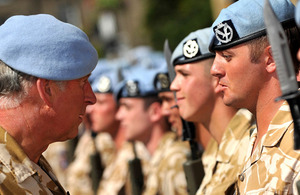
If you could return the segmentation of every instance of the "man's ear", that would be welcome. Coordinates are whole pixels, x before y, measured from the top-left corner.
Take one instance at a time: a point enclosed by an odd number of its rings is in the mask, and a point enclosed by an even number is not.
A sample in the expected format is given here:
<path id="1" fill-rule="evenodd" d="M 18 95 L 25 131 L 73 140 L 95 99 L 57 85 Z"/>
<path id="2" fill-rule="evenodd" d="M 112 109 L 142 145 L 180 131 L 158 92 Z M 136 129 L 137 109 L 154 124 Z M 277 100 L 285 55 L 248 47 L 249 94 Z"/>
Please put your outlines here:
<path id="1" fill-rule="evenodd" d="M 149 106 L 148 110 L 150 114 L 151 121 L 155 122 L 160 120 L 162 116 L 162 108 L 160 103 L 159 102 L 155 102 L 153 103 Z"/>
<path id="2" fill-rule="evenodd" d="M 51 87 L 51 83 L 50 83 L 51 81 L 46 79 L 38 78 L 36 83 L 38 92 L 41 98 L 48 106 L 52 106 L 52 98 Z"/>
<path id="3" fill-rule="evenodd" d="M 276 71 L 276 64 L 274 59 L 273 56 L 271 48 L 271 46 L 269 46 L 265 48 L 265 53 L 266 59 L 265 57 L 266 61 L 265 59 L 266 65 L 266 69 L 268 73 L 272 73 Z"/>

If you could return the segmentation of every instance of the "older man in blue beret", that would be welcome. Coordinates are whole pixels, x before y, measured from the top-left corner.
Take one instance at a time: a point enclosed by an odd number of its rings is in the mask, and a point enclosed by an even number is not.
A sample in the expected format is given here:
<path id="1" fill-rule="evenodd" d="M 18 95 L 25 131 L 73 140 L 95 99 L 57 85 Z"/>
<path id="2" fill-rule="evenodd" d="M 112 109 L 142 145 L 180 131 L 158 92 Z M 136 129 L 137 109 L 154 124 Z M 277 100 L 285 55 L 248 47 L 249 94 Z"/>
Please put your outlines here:
<path id="1" fill-rule="evenodd" d="M 291 116 L 288 103 L 285 101 L 275 101 L 281 94 L 280 85 L 276 71 L 276 66 L 266 32 L 263 15 L 264 0 L 241 0 L 222 10 L 212 27 L 213 31 L 209 48 L 217 53 L 211 71 L 212 75 L 218 78 L 218 83 L 217 90 L 223 94 L 223 101 L 226 105 L 238 108 L 246 108 L 252 112 L 256 119 L 257 124 L 257 128 L 251 132 L 250 145 L 246 155 L 246 162 L 239 175 L 236 192 L 238 194 L 294 194 L 292 184 L 295 177 L 300 171 L 300 152 L 294 150 L 293 134 L 294 130 L 293 120 Z M 286 32 L 293 54 L 297 51 L 299 46 L 297 40 L 299 36 L 294 19 L 294 5 L 288 0 L 273 0 L 269 2 Z M 297 63 L 294 62 L 297 73 L 299 68 Z"/>
<path id="2" fill-rule="evenodd" d="M 89 75 L 96 65 L 98 59 L 96 51 L 89 41 L 87 35 L 77 27 L 60 21 L 51 15 L 41 14 L 26 16 L 14 16 L 8 19 L 0 28 L 0 81 L 1 85 L 0 90 L 0 194 L 67 194 L 56 178 L 50 166 L 41 153 L 46 150 L 49 144 L 58 141 L 62 141 L 76 137 L 78 130 L 78 126 L 82 121 L 86 106 L 95 103 L 96 99 L 88 80 Z"/>

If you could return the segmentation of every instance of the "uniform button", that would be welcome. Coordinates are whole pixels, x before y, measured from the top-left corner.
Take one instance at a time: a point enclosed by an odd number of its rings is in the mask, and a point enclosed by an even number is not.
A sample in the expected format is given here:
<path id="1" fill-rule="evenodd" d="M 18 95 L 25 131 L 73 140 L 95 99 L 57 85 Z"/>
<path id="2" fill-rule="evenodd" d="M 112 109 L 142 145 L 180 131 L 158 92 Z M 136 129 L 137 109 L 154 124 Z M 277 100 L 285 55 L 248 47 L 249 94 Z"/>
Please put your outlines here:
<path id="1" fill-rule="evenodd" d="M 240 181 L 243 182 L 245 178 L 244 179 L 244 174 L 240 174 L 239 177 Z"/>

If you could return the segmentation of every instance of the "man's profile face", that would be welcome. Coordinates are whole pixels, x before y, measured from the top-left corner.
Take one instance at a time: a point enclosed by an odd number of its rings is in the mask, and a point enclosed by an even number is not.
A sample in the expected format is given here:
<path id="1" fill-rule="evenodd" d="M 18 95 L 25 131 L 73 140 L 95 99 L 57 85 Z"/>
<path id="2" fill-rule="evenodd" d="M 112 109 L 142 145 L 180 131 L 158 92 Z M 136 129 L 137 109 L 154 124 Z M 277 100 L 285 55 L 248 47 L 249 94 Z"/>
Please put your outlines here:
<path id="1" fill-rule="evenodd" d="M 119 109 L 116 116 L 117 119 L 120 120 L 120 125 L 124 130 L 126 139 L 129 140 L 138 140 L 144 142 L 149 139 L 151 132 L 152 124 L 151 122 L 149 110 L 144 108 L 144 102 L 143 98 L 120 98 L 119 103 L 120 104 Z"/>
<path id="2" fill-rule="evenodd" d="M 170 91 L 165 91 L 167 92 L 160 92 L 158 96 L 162 101 L 162 114 L 168 118 L 168 121 L 171 125 L 172 130 L 176 131 L 179 136 L 182 134 L 182 124 L 180 116 L 178 107 L 176 105 L 174 94 L 174 93 Z"/>
<path id="3" fill-rule="evenodd" d="M 203 61 L 175 66 L 176 76 L 171 85 L 171 90 L 176 92 L 177 103 L 179 107 L 180 114 L 185 120 L 189 121 L 198 122 L 202 122 L 206 116 L 210 113 L 213 108 L 214 96 L 214 91 L 213 80 L 209 72 L 209 66 L 205 67 L 207 62 L 204 59 Z"/>
<path id="4" fill-rule="evenodd" d="M 91 129 L 96 132 L 103 132 L 112 133 L 111 131 L 115 130 L 115 126 L 118 122 L 115 117 L 117 110 L 117 105 L 115 101 L 112 93 L 96 93 L 95 95 L 97 100 L 95 104 L 93 105 L 88 105 L 86 113 L 88 114 L 91 124 Z"/>
<path id="5" fill-rule="evenodd" d="M 85 116 L 86 107 L 95 103 L 96 99 L 95 95 L 92 90 L 89 82 L 88 81 L 88 76 L 82 78 L 74 80 L 66 81 L 65 89 L 61 90 L 58 86 L 55 90 L 55 94 L 53 94 L 53 98 L 55 95 L 55 100 L 53 103 L 53 107 L 56 113 L 52 122 L 57 128 L 55 131 L 55 133 L 59 140 L 60 141 L 73 138 L 77 135 L 78 131 L 78 126 L 83 120 L 84 114 Z"/>
<path id="6" fill-rule="evenodd" d="M 244 44 L 242 44 L 226 50 L 216 51 L 216 56 L 213 65 L 211 69 L 211 74 L 218 79 L 218 83 L 216 89 L 216 93 L 221 93 L 223 96 L 223 100 L 226 105 L 238 108 L 242 108 L 244 107 L 250 110 L 253 106 L 254 103 L 257 98 L 258 91 L 262 85 L 261 82 L 266 76 L 264 55 L 261 56 L 261 63 L 259 64 L 252 63 L 250 59 L 250 47 Z"/>

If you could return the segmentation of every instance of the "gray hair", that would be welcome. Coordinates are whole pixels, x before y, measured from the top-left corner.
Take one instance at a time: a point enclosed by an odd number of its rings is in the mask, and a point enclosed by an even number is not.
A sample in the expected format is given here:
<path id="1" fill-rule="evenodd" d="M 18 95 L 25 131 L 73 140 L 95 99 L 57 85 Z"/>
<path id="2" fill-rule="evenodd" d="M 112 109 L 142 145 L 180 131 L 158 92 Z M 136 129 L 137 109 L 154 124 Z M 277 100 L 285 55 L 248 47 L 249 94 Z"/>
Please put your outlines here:
<path id="1" fill-rule="evenodd" d="M 11 68 L 6 64 L 4 62 L 0 60 L 0 109 L 9 109 L 14 108 L 20 105 L 24 98 L 28 94 L 28 90 L 32 87 L 33 83 L 36 82 L 37 78 L 20 72 L 15 70 Z"/>
<path id="2" fill-rule="evenodd" d="M 16 107 L 20 105 L 20 104 L 28 94 L 29 89 L 33 86 L 37 79 L 37 77 L 31 76 L 13 69 L 6 64 L 2 61 L 0 59 L 0 109 L 11 109 Z M 64 81 L 55 81 L 60 90 L 64 91 L 66 82 Z"/>

